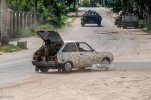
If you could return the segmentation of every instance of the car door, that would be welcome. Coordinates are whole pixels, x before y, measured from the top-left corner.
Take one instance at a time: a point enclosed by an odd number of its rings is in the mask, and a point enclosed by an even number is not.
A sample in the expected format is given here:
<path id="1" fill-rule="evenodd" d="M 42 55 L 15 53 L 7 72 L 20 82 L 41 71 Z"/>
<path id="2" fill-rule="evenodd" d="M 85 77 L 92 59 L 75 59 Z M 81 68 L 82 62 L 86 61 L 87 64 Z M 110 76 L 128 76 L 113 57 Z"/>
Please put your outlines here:
<path id="1" fill-rule="evenodd" d="M 80 58 L 79 53 L 77 47 L 74 42 L 70 43 L 67 43 L 62 50 L 63 58 L 64 62 L 71 61 L 73 63 L 73 67 L 79 67 L 80 65 L 79 66 L 80 60 Z"/>
<path id="2" fill-rule="evenodd" d="M 80 67 L 90 67 L 92 65 L 94 52 L 93 51 L 93 50 L 89 45 L 84 42 L 79 42 L 77 43 L 76 43 L 79 53 L 80 59 L 80 63 L 78 63 L 82 66 Z"/>

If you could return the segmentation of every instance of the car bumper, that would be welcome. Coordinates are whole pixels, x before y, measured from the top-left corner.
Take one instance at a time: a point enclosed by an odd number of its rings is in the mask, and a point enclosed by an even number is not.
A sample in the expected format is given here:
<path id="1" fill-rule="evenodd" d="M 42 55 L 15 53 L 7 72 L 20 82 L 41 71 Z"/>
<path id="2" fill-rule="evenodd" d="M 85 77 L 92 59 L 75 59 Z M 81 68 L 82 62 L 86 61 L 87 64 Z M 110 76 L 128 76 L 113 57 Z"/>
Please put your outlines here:
<path id="1" fill-rule="evenodd" d="M 64 64 L 57 63 L 56 61 L 32 61 L 32 64 L 35 66 L 46 66 L 52 68 L 57 68 L 55 69 L 59 68 L 62 68 Z"/>
<path id="2" fill-rule="evenodd" d="M 54 61 L 32 61 L 32 64 L 36 66 L 56 66 L 57 63 Z"/>

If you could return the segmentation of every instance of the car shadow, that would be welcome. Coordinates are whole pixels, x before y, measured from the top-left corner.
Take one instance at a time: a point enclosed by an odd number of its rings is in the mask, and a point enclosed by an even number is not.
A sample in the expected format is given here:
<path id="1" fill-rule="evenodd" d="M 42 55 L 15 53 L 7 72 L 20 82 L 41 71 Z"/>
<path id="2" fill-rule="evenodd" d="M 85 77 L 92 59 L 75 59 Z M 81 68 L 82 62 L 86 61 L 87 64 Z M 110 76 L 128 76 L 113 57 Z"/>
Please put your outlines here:
<path id="1" fill-rule="evenodd" d="M 130 29 L 128 30 L 133 29 L 138 29 L 140 28 L 132 27 L 127 27 L 122 29 Z"/>
<path id="2" fill-rule="evenodd" d="M 104 27 L 102 24 L 101 26 L 95 25 L 86 25 L 81 27 Z"/>
<path id="3" fill-rule="evenodd" d="M 72 72 L 68 73 L 67 73 L 60 71 L 60 72 L 56 70 L 48 70 L 50 71 L 45 73 L 39 72 L 41 74 L 75 74 L 79 73 L 77 74 L 82 73 L 90 73 L 94 72 L 92 73 L 99 72 L 106 72 L 111 71 L 111 69 L 107 70 L 107 71 L 103 69 L 94 69 L 88 68 L 90 69 L 79 70 L 81 69 L 73 69 Z"/>
<path id="4" fill-rule="evenodd" d="M 108 32 L 98 32 L 95 34 L 109 34 L 107 35 L 119 34 L 119 32 L 114 32 L 116 31 L 111 32 L 107 31 Z"/>

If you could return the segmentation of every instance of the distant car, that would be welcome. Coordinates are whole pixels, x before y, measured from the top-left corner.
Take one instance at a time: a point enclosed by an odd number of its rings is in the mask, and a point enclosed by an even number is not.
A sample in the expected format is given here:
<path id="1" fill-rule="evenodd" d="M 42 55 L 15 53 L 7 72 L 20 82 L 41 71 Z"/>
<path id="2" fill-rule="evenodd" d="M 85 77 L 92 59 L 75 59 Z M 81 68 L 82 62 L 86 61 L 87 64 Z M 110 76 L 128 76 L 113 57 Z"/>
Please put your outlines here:
<path id="1" fill-rule="evenodd" d="M 131 27 L 138 28 L 139 26 L 139 19 L 137 15 L 124 15 L 122 18 L 123 29 L 124 28 Z"/>
<path id="2" fill-rule="evenodd" d="M 106 52 L 99 52 L 95 51 L 92 47 L 85 42 L 78 42 L 74 41 L 66 42 L 63 43 L 61 39 L 61 42 L 59 37 L 57 40 L 54 44 L 49 43 L 49 44 L 46 43 L 39 49 L 34 53 L 33 58 L 32 64 L 35 66 L 37 72 L 40 69 L 41 72 L 46 72 L 50 69 L 59 69 L 63 71 L 64 72 L 71 72 L 72 70 L 72 68 L 81 68 L 90 67 L 94 64 L 99 64 L 100 68 L 106 68 L 104 69 L 108 70 L 109 66 L 113 60 L 113 56 L 112 53 Z M 49 36 L 47 35 L 41 35 L 44 34 L 51 34 L 51 32 L 40 32 L 42 39 L 44 39 L 43 36 Z M 49 41 L 51 38 L 47 37 Z M 49 47 L 51 44 L 53 48 Z"/>
<path id="3" fill-rule="evenodd" d="M 139 27 L 139 17 L 137 15 L 133 14 L 120 14 L 122 15 L 118 14 L 115 18 L 115 20 L 114 24 L 118 26 L 116 27 L 123 27 L 124 29 L 128 27 L 132 27 L 137 28 Z"/>
<path id="4" fill-rule="evenodd" d="M 101 26 L 102 16 L 101 18 L 100 14 L 94 11 L 88 10 L 90 11 L 88 11 L 82 16 L 81 21 L 81 26 L 85 26 L 85 24 L 98 24 L 98 26 Z"/>

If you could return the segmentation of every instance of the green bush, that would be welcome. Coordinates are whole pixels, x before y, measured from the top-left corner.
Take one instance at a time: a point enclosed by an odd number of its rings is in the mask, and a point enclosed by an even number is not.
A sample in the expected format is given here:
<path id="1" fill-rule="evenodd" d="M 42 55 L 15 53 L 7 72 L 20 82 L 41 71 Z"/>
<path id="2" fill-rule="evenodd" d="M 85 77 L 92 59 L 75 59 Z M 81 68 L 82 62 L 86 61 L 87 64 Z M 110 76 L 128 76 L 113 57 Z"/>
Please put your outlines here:
<path id="1" fill-rule="evenodd" d="M 23 29 L 13 33 L 11 36 L 11 37 L 16 38 L 21 37 L 25 37 L 34 36 L 36 34 L 30 30 L 32 29 L 26 28 L 24 29 Z"/>
<path id="2" fill-rule="evenodd" d="M 74 12 L 78 11 L 78 7 L 73 8 L 75 7 L 73 6 L 72 5 L 69 9 L 68 7 L 66 11 L 69 12 Z"/>
<path id="3" fill-rule="evenodd" d="M 90 6 L 90 1 L 89 0 L 85 0 L 81 3 L 84 5 L 81 6 L 88 7 Z"/>
<path id="4" fill-rule="evenodd" d="M 151 24 L 146 24 L 145 27 L 149 30 L 151 30 Z"/>
<path id="5" fill-rule="evenodd" d="M 42 24 L 44 25 L 40 25 L 35 29 L 38 30 L 55 30 L 55 27 L 49 24 Z"/>
<path id="6" fill-rule="evenodd" d="M 10 45 L 0 46 L 0 52 L 12 52 L 20 50 L 22 48 L 20 48 L 13 44 L 8 44 Z"/>
<path id="7" fill-rule="evenodd" d="M 52 24 L 54 26 L 61 26 L 59 25 L 64 24 L 65 15 L 66 9 L 66 8 L 65 4 L 64 4 L 60 2 L 55 2 L 53 5 L 46 8 L 47 7 L 43 7 L 40 13 L 40 17 L 42 20 L 41 24 Z"/>
<path id="8" fill-rule="evenodd" d="M 139 25 L 140 23 L 141 28 L 146 28 L 147 30 L 151 30 L 151 24 L 149 23 L 145 23 L 145 21 L 143 20 L 139 20 Z"/>
<path id="9" fill-rule="evenodd" d="M 119 12 L 122 8 L 121 2 L 119 1 L 113 5 L 113 12 Z"/>

